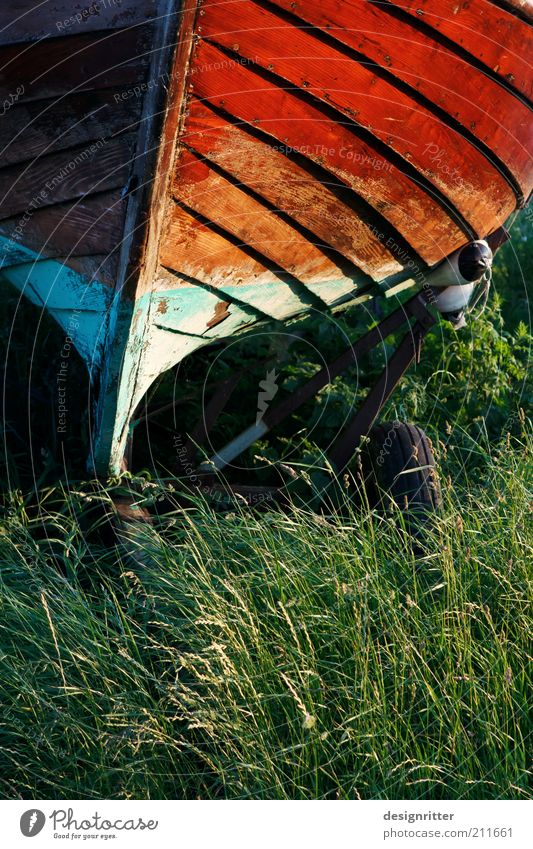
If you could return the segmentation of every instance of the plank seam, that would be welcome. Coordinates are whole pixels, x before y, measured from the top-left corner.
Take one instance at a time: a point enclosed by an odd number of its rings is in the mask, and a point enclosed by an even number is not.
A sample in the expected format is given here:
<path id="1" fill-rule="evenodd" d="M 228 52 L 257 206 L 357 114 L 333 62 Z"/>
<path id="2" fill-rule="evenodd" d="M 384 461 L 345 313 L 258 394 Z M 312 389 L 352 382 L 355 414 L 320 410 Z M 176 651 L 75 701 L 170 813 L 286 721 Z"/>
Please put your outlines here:
<path id="1" fill-rule="evenodd" d="M 533 103 L 496 72 L 466 49 L 438 30 L 433 28 L 429 22 L 417 16 L 412 16 L 396 4 L 395 0 L 368 0 L 372 5 L 377 6 L 386 13 L 407 24 L 441 44 L 461 59 L 466 61 L 522 103 L 529 109 L 533 110 Z M 503 7 L 504 11 L 508 11 L 507 7 Z"/>
<path id="2" fill-rule="evenodd" d="M 532 26 L 532 16 L 528 14 L 526 10 L 521 8 L 506 0 L 486 0 L 492 5 L 510 14 L 526 23 L 527 25 Z"/>
<path id="3" fill-rule="evenodd" d="M 339 251 L 329 244 L 323 243 L 315 233 L 292 217 L 290 213 L 278 207 L 254 189 L 239 180 L 226 170 L 218 163 L 195 149 L 193 144 L 182 142 L 183 146 L 201 160 L 208 163 L 213 172 L 218 174 L 249 197 L 261 204 L 264 208 L 278 217 L 294 230 L 299 233 L 342 271 L 349 276 L 355 273 L 367 282 L 374 282 L 371 277 Z"/>
<path id="4" fill-rule="evenodd" d="M 232 293 L 231 295 L 215 286 L 204 282 L 194 277 L 171 268 L 163 263 L 160 266 L 173 275 L 216 296 L 221 299 L 230 299 L 230 304 L 233 303 L 237 306 L 243 307 L 256 313 L 258 321 L 275 321 L 276 319 L 258 307 L 251 304 L 237 297 Z M 161 292 L 163 298 L 165 291 Z"/>
<path id="5" fill-rule="evenodd" d="M 417 104 L 430 112 L 443 124 L 458 134 L 467 142 L 480 152 L 501 175 L 510 186 L 519 205 L 523 205 L 524 199 L 522 188 L 505 163 L 499 159 L 489 147 L 479 139 L 466 127 L 441 107 L 437 106 L 432 100 L 394 74 L 361 53 L 337 40 L 334 36 L 307 22 L 303 19 L 265 0 L 252 0 L 257 5 L 263 7 L 272 13 L 303 30 L 338 52 L 366 67 L 382 79 L 402 91 Z M 377 5 L 392 16 L 411 24 L 410 16 L 392 4 L 391 0 L 369 0 L 373 5 Z M 520 98 L 512 88 L 509 92 L 530 109 L 532 105 Z M 431 30 L 429 26 L 417 20 L 421 32 L 424 27 Z M 484 74 L 492 78 L 490 74 L 486 73 L 483 64 L 479 63 Z M 465 51 L 470 65 L 470 55 Z M 392 151 L 397 156 L 405 162 L 400 155 Z M 461 214 L 456 210 L 457 214 L 462 218 Z M 419 179 L 425 179 L 419 174 Z M 215 45 L 221 49 L 221 45 Z"/>
<path id="6" fill-rule="evenodd" d="M 370 131 L 333 106 L 271 71 L 249 59 L 246 66 L 253 69 L 257 75 L 296 97 L 304 103 L 321 112 L 328 119 L 347 128 L 357 138 L 376 150 L 382 158 L 388 161 L 438 203 L 457 227 L 463 232 L 468 239 L 478 238 L 478 234 L 455 206 L 452 201 L 448 198 L 410 163 Z M 210 38 L 205 38 L 205 42 L 210 44 L 233 60 L 240 54 L 227 48 Z"/>
<path id="7" fill-rule="evenodd" d="M 352 209 L 354 213 L 370 231 L 377 231 L 395 240 L 403 253 L 406 253 L 420 265 L 427 265 L 417 252 L 380 211 L 376 209 L 355 190 L 344 182 L 341 178 L 311 159 L 305 154 L 282 143 L 279 151 L 286 159 L 295 163 L 313 179 L 317 180 L 334 195 L 337 200 Z M 259 127 L 240 119 L 216 104 L 198 99 L 216 115 L 239 129 L 243 129 L 252 137 L 271 147 L 273 137 L 280 141 L 277 137 L 270 135 Z"/>
<path id="8" fill-rule="evenodd" d="M 190 207 L 179 198 L 173 197 L 173 202 L 196 220 L 237 248 L 254 260 L 262 265 L 272 274 L 282 282 L 296 287 L 295 294 L 301 297 L 304 293 L 315 301 L 309 305 L 322 309 L 327 305 L 322 299 L 308 288 L 303 281 L 281 268 L 277 268 L 274 262 L 269 258 L 263 255 L 260 251 L 246 243 L 241 242 L 239 238 L 233 234 Z M 174 270 L 180 273 L 178 269 Z"/>

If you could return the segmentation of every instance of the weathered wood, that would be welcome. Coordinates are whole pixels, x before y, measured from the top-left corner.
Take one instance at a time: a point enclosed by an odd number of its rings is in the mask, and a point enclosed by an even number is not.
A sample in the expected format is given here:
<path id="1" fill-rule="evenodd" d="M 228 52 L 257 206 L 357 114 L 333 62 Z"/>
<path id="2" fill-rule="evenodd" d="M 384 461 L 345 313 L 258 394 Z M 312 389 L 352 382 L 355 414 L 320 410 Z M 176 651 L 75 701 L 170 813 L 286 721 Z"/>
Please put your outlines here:
<path id="1" fill-rule="evenodd" d="M 109 331 L 105 341 L 106 368 L 102 375 L 99 399 L 95 416 L 95 438 L 89 466 L 96 471 L 120 468 L 128 436 L 129 423 L 136 407 L 156 376 L 192 351 L 197 343 L 193 336 L 185 346 L 177 335 L 158 330 L 151 325 L 151 292 L 155 285 L 159 240 L 166 210 L 170 172 L 166 165 L 172 158 L 176 140 L 167 136 L 168 117 L 181 110 L 181 102 L 174 104 L 174 97 L 183 91 L 184 81 L 179 79 L 173 61 L 176 44 L 176 0 L 160 0 L 159 15 L 151 29 L 149 54 L 150 60 L 148 79 L 152 84 L 144 94 L 142 119 L 138 133 L 132 177 L 139 187 L 128 200 L 118 273 L 117 287 L 123 296 L 114 305 L 109 321 Z M 191 31 L 198 3 L 184 0 L 177 42 L 191 44 Z"/>
<path id="2" fill-rule="evenodd" d="M 209 285 L 217 286 L 229 279 L 238 285 L 246 280 L 256 281 L 270 274 L 268 268 L 196 218 L 189 212 L 178 205 L 174 205 L 167 219 L 167 225 L 161 242 L 160 261 L 162 265 L 175 271 L 186 277 L 192 278 Z M 175 281 L 172 277 L 166 285 L 174 285 Z"/>
<path id="3" fill-rule="evenodd" d="M 342 268 L 334 263 L 316 246 L 273 212 L 208 166 L 208 164 L 187 150 L 183 150 L 178 159 L 173 190 L 176 198 L 240 240 L 243 245 L 248 245 L 275 264 L 276 268 L 290 273 L 303 283 L 317 283 L 321 281 L 341 280 L 353 288 L 357 280 L 357 270 L 354 269 L 354 278 L 348 278 Z"/>
<path id="4" fill-rule="evenodd" d="M 331 173 L 331 183 L 341 181 L 356 192 L 397 230 L 426 262 L 433 265 L 466 241 L 464 234 L 450 218 L 442 206 L 374 148 L 362 141 L 341 122 L 336 124 L 324 113 L 303 101 L 290 90 L 280 87 L 239 63 L 229 59 L 220 50 L 206 42 L 199 42 L 195 54 L 195 64 L 203 70 L 192 77 L 192 87 L 197 96 L 223 109 L 237 118 L 256 127 L 275 140 L 281 150 L 294 150 Z M 229 65 L 230 69 L 223 74 L 219 70 Z"/>
<path id="5" fill-rule="evenodd" d="M 531 0 L 502 0 L 503 3 L 523 15 L 529 20 L 533 22 L 533 5 Z"/>
<path id="6" fill-rule="evenodd" d="M 402 266 L 389 252 L 354 210 L 337 198 L 333 192 L 321 183 L 314 173 L 305 170 L 272 146 L 256 139 L 241 128 L 230 123 L 199 102 L 195 100 L 190 107 L 183 141 L 200 154 L 221 167 L 234 178 L 255 192 L 309 230 L 316 242 L 331 247 L 377 280 L 401 270 Z"/>
<path id="7" fill-rule="evenodd" d="M 303 28 L 294 25 L 295 15 L 330 14 L 339 0 L 309 0 L 308 4 L 244 0 L 184 0 L 123 0 L 99 18 L 79 2 L 14 0 L 0 14 L 0 65 L 0 149 L 6 148 L 0 162 L 0 252 L 5 260 L 1 275 L 51 313 L 74 341 L 88 365 L 97 369 L 99 399 L 95 416 L 93 468 L 99 473 L 119 471 L 133 412 L 156 376 L 208 342 L 242 332 L 267 317 L 284 318 L 321 304 L 355 303 L 381 288 L 396 293 L 419 268 L 439 262 L 472 235 L 493 232 L 516 204 L 507 180 L 489 163 L 472 138 L 476 134 L 519 172 L 524 161 L 517 145 L 528 140 L 510 90 L 491 113 L 488 96 L 502 87 L 492 78 L 475 104 L 463 102 L 475 89 L 469 78 L 463 87 L 458 70 L 468 48 L 451 49 L 448 80 L 444 75 L 445 32 L 432 29 L 442 47 L 416 90 L 409 76 L 434 49 L 432 32 L 404 12 L 386 11 L 378 4 L 345 0 L 356 22 L 310 17 Z M 50 15 L 60 22 L 63 12 L 73 20 L 50 39 Z M 382 67 L 374 70 L 354 59 L 354 49 Z M 387 21 L 394 52 L 387 52 L 381 24 Z M 456 130 L 459 122 L 468 127 L 469 142 Z M 182 8 L 177 49 L 175 12 Z M 79 307 L 84 315 L 78 329 L 72 321 Z M 407 34 L 413 52 L 403 54 Z M 350 41 L 355 26 L 362 41 Z M 20 15 L 16 13 L 31 8 L 34 17 Z M 511 146 L 502 145 L 507 128 Z"/>
<path id="8" fill-rule="evenodd" d="M 130 97 L 121 101 L 121 93 L 107 90 L 64 97 L 59 100 L 37 101 L 12 107 L 0 121 L 0 162 L 2 166 L 21 163 L 38 157 L 82 144 L 86 144 L 103 137 L 109 138 L 123 131 L 137 131 L 142 103 L 142 97 Z"/>
<path id="9" fill-rule="evenodd" d="M 388 14 L 386 5 L 377 6 L 365 0 L 330 0 L 326 3 L 306 0 L 271 0 L 275 5 L 292 12 L 304 21 L 326 32 L 336 40 L 360 53 L 424 96 L 458 122 L 480 141 L 488 146 L 494 155 L 516 175 L 526 197 L 531 187 L 530 158 L 533 149 L 533 131 L 530 109 L 513 95 L 471 64 L 415 27 Z"/>
<path id="10" fill-rule="evenodd" d="M 59 0 L 40 2 L 36 0 L 10 0 L 0 7 L 0 44 L 6 44 L 35 41 L 47 38 L 97 31 L 131 27 L 150 19 L 155 14 L 156 0 L 73 0 Z"/>
<path id="11" fill-rule="evenodd" d="M 449 0 L 393 0 L 393 4 L 442 33 L 482 62 L 515 89 L 530 99 L 533 97 L 533 84 L 530 59 L 533 49 L 533 28 L 509 12 L 485 0 L 472 0 L 460 3 Z"/>
<path id="12" fill-rule="evenodd" d="M 176 204 L 167 220 L 167 226 L 162 238 L 160 260 L 164 266 L 178 273 L 182 282 L 189 280 L 208 285 L 228 294 L 231 298 L 247 304 L 266 315 L 279 320 L 295 314 L 314 304 L 304 288 L 291 280 L 275 274 L 266 266 L 242 249 Z M 162 291 L 176 287 L 176 275 L 166 275 L 159 271 L 157 278 L 157 290 Z"/>
<path id="13" fill-rule="evenodd" d="M 407 94 L 368 68 L 338 52 L 327 44 L 249 0 L 236 0 L 229 4 L 213 3 L 202 19 L 201 34 L 228 49 L 238 51 L 238 56 L 259 65 L 338 110 L 340 114 L 358 122 L 399 155 L 416 167 L 417 171 L 442 192 L 477 232 L 487 232 L 487 210 L 496 205 L 500 215 L 502 200 L 501 181 L 497 172 L 472 144 Z M 510 139 L 515 158 L 507 163 L 518 180 L 529 180 L 530 156 L 528 151 Z M 445 151 L 446 169 L 433 168 L 428 153 L 436 146 Z M 224 77 L 234 73 L 232 68 Z"/>
<path id="14" fill-rule="evenodd" d="M 96 280 L 111 289 L 115 288 L 117 281 L 118 257 L 115 252 L 112 254 L 83 256 L 67 255 L 64 259 L 64 264 L 68 267 L 76 271 L 82 276 L 91 281 Z"/>
<path id="15" fill-rule="evenodd" d="M 106 33 L 96 40 L 92 33 L 37 42 L 23 48 L 19 45 L 0 48 L 0 105 L 18 90 L 23 89 L 15 102 L 19 104 L 34 100 L 60 97 L 83 91 L 111 88 L 121 91 L 127 86 L 141 85 L 145 80 L 149 59 L 151 27 L 146 26 Z"/>
<path id="16" fill-rule="evenodd" d="M 151 303 L 152 325 L 162 330 L 187 335 L 206 336 L 210 338 L 222 338 L 230 336 L 242 327 L 250 325 L 263 317 L 250 306 L 233 302 L 224 294 L 208 290 L 200 286 L 191 285 L 186 283 L 182 285 L 177 277 L 174 290 L 167 290 L 153 293 Z"/>
<path id="17" fill-rule="evenodd" d="M 510 12 L 485 0 L 469 0 L 465 3 L 454 0 L 391 0 L 393 6 L 401 9 L 444 35 L 480 61 L 519 92 L 529 98 L 533 98 L 533 80 L 531 72 L 531 57 L 533 53 L 533 29 Z"/>
<path id="18" fill-rule="evenodd" d="M 175 44 L 175 50 L 169 61 L 169 79 L 166 85 L 168 93 L 162 115 L 160 138 L 152 140 L 159 146 L 154 172 L 154 178 L 150 186 L 146 226 L 142 228 L 144 233 L 134 258 L 138 263 L 143 273 L 138 275 L 128 271 L 128 277 L 135 282 L 134 287 L 128 282 L 128 294 L 135 287 L 134 297 L 152 290 L 155 271 L 159 261 L 158 255 L 160 240 L 171 193 L 170 189 L 179 138 L 183 124 L 188 91 L 188 78 L 191 54 L 195 39 L 194 30 L 199 10 L 199 0 L 181 0 L 179 28 L 175 42 L 175 28 L 172 23 L 166 38 L 171 44 Z"/>
<path id="19" fill-rule="evenodd" d="M 49 260 L 55 260 L 56 277 L 60 280 L 62 275 L 58 272 L 63 267 L 75 271 L 84 282 L 84 286 L 88 286 L 94 281 L 111 289 L 115 287 L 117 279 L 117 256 L 113 254 L 100 255 L 96 253 L 90 256 L 70 254 L 49 255 L 45 253 L 32 252 L 25 246 L 12 243 L 0 233 L 0 270 L 7 273 L 8 278 L 11 271 L 16 272 L 15 266 L 20 265 L 37 272 L 39 263 Z M 44 302 L 46 293 L 42 296 Z"/>
<path id="20" fill-rule="evenodd" d="M 81 147 L 37 159 L 29 165 L 12 166 L 0 171 L 0 219 L 8 218 L 79 197 L 125 186 L 128 181 L 131 165 L 133 137 L 125 135 L 117 139 L 103 140 Z"/>
<path id="21" fill-rule="evenodd" d="M 110 253 L 116 249 L 122 237 L 124 200 L 120 189 L 80 199 L 72 203 L 58 204 L 34 211 L 29 218 L 24 215 L 3 220 L 0 225 L 0 235 L 22 244 L 46 258 L 92 254 Z"/>
<path id="22" fill-rule="evenodd" d="M 62 257 L 58 260 L 42 259 L 28 250 L 27 261 L 2 270 L 2 275 L 23 292 L 35 303 L 50 309 L 70 311 L 83 310 L 95 312 L 103 319 L 112 294 L 108 286 L 104 285 L 92 274 L 87 276 L 67 266 Z"/>

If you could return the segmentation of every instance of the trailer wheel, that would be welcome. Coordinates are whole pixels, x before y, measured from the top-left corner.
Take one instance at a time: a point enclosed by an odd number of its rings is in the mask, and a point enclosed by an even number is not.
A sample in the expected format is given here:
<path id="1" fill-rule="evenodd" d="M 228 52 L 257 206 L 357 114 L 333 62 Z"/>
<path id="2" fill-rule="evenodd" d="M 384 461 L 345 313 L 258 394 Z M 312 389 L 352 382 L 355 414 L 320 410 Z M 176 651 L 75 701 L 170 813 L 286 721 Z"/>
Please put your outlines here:
<path id="1" fill-rule="evenodd" d="M 401 510 L 413 515 L 424 517 L 438 510 L 441 504 L 440 488 L 430 441 L 422 429 L 415 425 L 396 421 L 377 425 L 371 431 L 361 454 L 361 469 L 370 506 L 388 510 L 395 503 Z"/>

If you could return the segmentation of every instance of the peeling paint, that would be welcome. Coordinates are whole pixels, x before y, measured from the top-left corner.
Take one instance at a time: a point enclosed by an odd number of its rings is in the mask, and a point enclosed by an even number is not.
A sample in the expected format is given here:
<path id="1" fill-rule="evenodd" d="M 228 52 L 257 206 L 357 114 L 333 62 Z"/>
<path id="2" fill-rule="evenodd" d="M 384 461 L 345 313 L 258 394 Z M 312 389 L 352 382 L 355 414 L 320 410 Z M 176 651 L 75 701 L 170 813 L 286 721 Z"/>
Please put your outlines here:
<path id="1" fill-rule="evenodd" d="M 213 317 L 207 322 L 207 328 L 210 329 L 216 326 L 222 322 L 229 317 L 230 313 L 228 308 L 231 303 L 224 301 L 218 304 L 215 309 Z"/>
<path id="2" fill-rule="evenodd" d="M 110 287 L 95 279 L 89 279 L 58 261 L 45 259 L 27 248 L 4 237 L 0 237 L 0 278 L 12 285 L 37 306 L 47 309 L 70 338 L 91 374 L 100 365 L 104 338 L 104 328 L 112 295 Z M 16 255 L 20 262 L 15 265 L 7 265 Z M 80 319 L 72 323 L 73 312 L 80 313 Z"/>

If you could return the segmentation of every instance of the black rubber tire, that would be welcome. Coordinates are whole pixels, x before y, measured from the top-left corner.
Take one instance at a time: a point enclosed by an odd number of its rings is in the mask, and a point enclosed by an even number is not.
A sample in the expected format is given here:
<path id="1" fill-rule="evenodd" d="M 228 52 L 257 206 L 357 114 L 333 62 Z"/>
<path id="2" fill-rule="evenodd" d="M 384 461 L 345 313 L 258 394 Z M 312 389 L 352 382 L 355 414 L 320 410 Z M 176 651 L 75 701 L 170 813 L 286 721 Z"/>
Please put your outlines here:
<path id="1" fill-rule="evenodd" d="M 440 488 L 430 441 L 422 429 L 415 425 L 397 422 L 379 424 L 372 429 L 361 453 L 361 469 L 370 506 L 388 510 L 395 503 L 402 511 L 423 516 L 436 512 L 441 505 Z"/>

